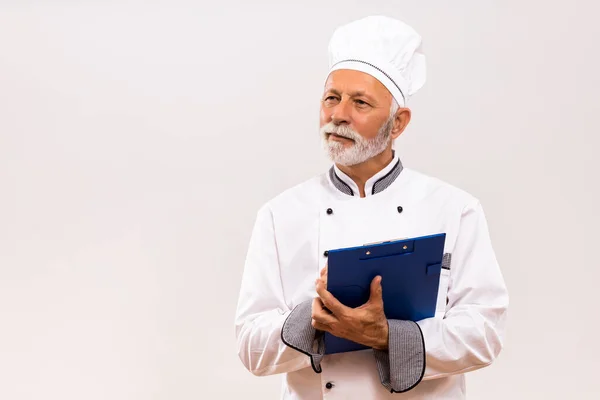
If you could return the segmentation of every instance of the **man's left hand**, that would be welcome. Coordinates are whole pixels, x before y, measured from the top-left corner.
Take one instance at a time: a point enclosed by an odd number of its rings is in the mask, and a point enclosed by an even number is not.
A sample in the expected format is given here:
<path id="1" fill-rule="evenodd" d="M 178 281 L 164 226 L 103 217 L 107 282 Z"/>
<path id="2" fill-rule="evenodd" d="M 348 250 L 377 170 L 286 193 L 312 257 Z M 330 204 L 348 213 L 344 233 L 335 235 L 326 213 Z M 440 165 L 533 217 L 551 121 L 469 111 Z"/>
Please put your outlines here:
<path id="1" fill-rule="evenodd" d="M 360 307 L 354 308 L 347 307 L 338 301 L 326 288 L 326 284 L 323 279 L 316 279 L 316 289 L 319 296 L 313 300 L 312 325 L 315 329 L 331 333 L 335 336 L 349 340 L 379 350 L 388 350 L 388 322 L 384 313 L 381 282 L 381 276 L 376 276 L 370 284 L 370 299 Z"/>

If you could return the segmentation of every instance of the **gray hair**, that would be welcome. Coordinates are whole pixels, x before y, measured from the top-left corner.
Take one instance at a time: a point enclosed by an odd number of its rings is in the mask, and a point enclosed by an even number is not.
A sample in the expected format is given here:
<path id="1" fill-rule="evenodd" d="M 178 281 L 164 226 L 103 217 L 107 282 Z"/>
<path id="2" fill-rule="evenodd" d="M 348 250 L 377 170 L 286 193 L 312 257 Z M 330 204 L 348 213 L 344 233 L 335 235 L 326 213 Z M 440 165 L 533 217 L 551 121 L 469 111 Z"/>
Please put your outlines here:
<path id="1" fill-rule="evenodd" d="M 389 118 L 393 118 L 398 110 L 399 109 L 399 105 L 395 98 L 393 97 L 392 96 L 392 101 L 390 109 L 390 114 Z"/>

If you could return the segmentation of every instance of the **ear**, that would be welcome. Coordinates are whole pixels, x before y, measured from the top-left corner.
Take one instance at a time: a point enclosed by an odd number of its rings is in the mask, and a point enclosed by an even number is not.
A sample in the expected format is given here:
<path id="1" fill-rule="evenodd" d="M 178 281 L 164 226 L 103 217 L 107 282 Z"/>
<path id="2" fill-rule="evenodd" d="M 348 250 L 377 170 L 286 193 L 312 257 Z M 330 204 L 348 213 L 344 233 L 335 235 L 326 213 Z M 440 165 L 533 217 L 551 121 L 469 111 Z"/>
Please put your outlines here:
<path id="1" fill-rule="evenodd" d="M 394 119 L 393 126 L 391 133 L 391 137 L 395 140 L 402 134 L 406 127 L 409 123 L 411 119 L 411 110 L 408 108 L 399 108 L 395 115 Z"/>

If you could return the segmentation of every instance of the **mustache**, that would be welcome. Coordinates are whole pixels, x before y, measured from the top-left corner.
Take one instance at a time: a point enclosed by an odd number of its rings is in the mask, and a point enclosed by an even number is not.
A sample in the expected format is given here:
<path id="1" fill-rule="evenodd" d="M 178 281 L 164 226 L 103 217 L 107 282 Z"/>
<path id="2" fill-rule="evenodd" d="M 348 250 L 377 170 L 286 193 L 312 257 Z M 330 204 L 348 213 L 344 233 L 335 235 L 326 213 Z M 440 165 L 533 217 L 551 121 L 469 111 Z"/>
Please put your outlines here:
<path id="1" fill-rule="evenodd" d="M 328 123 L 321 128 L 321 135 L 325 138 L 330 134 L 334 134 L 338 136 L 344 137 L 355 141 L 359 141 L 363 138 L 359 133 L 355 131 L 347 125 L 336 125 L 331 122 Z"/>

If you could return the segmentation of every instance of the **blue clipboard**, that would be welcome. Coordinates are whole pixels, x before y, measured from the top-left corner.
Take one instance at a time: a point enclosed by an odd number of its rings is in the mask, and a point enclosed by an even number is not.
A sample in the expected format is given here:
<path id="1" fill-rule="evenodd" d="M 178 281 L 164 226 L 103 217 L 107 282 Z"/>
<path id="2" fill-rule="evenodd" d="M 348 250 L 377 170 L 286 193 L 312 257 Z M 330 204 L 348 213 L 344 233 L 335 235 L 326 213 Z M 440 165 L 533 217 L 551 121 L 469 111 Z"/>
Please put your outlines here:
<path id="1" fill-rule="evenodd" d="M 382 278 L 382 285 L 385 316 L 389 319 L 395 319 L 417 321 L 434 316 L 436 307 L 446 233 L 385 242 L 370 245 L 332 250 L 328 251 L 328 290 L 344 305 L 354 308 L 362 305 L 369 300 L 371 281 L 379 274 Z M 333 354 L 367 349 L 368 347 L 333 335 L 325 331 L 324 335 L 325 347 L 325 354 Z"/>

